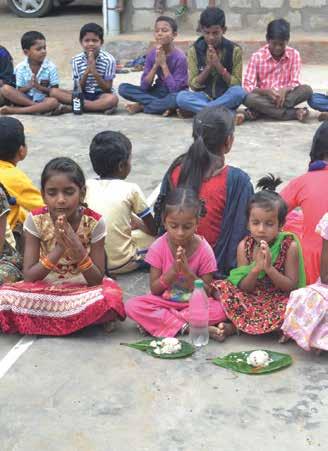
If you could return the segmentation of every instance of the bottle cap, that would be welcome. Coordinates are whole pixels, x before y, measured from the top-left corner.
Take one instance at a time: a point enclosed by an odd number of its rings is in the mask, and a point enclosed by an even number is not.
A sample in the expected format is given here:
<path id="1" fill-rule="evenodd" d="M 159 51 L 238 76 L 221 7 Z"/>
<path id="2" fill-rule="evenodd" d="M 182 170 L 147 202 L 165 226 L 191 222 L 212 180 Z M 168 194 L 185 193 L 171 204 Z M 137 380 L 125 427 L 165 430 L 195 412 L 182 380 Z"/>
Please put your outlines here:
<path id="1" fill-rule="evenodd" d="M 204 283 L 202 279 L 196 279 L 194 282 L 194 287 L 197 288 L 204 288 Z"/>

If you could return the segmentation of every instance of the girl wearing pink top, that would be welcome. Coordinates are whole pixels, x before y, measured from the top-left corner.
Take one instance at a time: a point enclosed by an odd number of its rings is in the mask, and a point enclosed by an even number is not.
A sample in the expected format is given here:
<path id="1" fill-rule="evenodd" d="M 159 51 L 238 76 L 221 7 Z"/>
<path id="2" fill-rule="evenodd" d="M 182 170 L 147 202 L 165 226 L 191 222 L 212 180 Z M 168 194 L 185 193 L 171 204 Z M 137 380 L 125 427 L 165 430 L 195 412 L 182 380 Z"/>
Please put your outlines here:
<path id="1" fill-rule="evenodd" d="M 314 135 L 310 157 L 309 172 L 294 179 L 284 188 L 280 194 L 286 202 L 290 211 L 298 207 L 301 207 L 301 212 L 297 211 L 291 212 L 287 219 L 284 230 L 297 233 L 301 241 L 308 284 L 314 283 L 318 279 L 320 272 L 321 238 L 315 231 L 317 225 L 322 217 L 328 210 L 328 122 L 324 122 L 318 129 Z"/>
<path id="2" fill-rule="evenodd" d="M 188 330 L 189 316 L 189 300 L 193 287 L 194 280 L 200 278 L 205 282 L 205 286 L 208 291 L 212 279 L 212 275 L 217 269 L 216 259 L 212 249 L 205 239 L 195 233 L 199 217 L 201 215 L 202 205 L 192 190 L 179 188 L 170 192 L 166 198 L 163 216 L 163 222 L 167 232 L 155 241 L 149 249 L 145 261 L 150 264 L 150 294 L 129 299 L 125 305 L 127 315 L 139 324 L 141 329 L 156 337 L 173 337 L 179 333 L 184 333 Z M 219 341 L 221 337 L 217 325 L 227 318 L 219 301 L 209 298 L 209 328 L 210 336 Z"/>

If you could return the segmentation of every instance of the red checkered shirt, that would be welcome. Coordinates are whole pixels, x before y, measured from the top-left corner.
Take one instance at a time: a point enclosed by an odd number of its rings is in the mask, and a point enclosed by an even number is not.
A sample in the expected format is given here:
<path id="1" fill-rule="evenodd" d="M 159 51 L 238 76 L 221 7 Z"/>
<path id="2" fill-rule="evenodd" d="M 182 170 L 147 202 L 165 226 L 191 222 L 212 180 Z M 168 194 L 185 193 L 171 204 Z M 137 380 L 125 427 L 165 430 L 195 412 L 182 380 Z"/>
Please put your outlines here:
<path id="1" fill-rule="evenodd" d="M 268 89 L 294 88 L 300 85 L 300 78 L 301 60 L 299 52 L 295 49 L 290 47 L 286 47 L 285 52 L 279 61 L 276 60 L 272 57 L 267 44 L 252 55 L 247 66 L 243 84 L 244 88 L 247 92 L 252 92 L 255 88 Z"/>

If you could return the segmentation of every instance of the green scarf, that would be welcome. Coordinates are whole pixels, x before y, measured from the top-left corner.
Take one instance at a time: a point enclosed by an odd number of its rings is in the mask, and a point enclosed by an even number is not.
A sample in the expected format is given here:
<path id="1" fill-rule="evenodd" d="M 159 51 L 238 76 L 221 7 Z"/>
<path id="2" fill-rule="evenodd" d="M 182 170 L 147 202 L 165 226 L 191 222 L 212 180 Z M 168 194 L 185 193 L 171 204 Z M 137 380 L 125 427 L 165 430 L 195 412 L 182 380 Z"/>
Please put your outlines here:
<path id="1" fill-rule="evenodd" d="M 300 243 L 296 235 L 290 232 L 280 232 L 277 237 L 275 241 L 270 247 L 271 254 L 272 258 L 272 265 L 274 265 L 280 253 L 282 241 L 288 236 L 292 236 L 297 245 L 299 258 L 298 279 L 298 288 L 306 287 L 306 280 L 302 250 Z M 249 265 L 241 266 L 231 270 L 228 279 L 233 285 L 238 286 L 241 280 L 247 276 L 255 266 L 255 261 Z M 259 275 L 258 274 L 258 279 L 263 279 L 266 274 L 265 271 L 261 271 Z"/>

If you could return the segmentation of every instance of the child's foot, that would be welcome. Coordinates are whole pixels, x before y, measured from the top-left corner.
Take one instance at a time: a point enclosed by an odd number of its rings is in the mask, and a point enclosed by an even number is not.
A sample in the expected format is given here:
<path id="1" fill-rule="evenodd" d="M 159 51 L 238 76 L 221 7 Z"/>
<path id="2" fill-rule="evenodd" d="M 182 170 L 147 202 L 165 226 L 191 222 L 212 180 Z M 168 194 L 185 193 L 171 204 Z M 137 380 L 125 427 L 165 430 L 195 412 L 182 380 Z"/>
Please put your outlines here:
<path id="1" fill-rule="evenodd" d="M 50 113 L 49 116 L 56 116 L 64 114 L 71 113 L 72 111 L 72 107 L 69 105 L 67 105 L 59 104 L 57 108 L 56 106 L 56 109 L 48 113 Z"/>
<path id="2" fill-rule="evenodd" d="M 210 338 L 211 338 L 216 341 L 221 342 L 225 341 L 226 338 L 236 333 L 236 327 L 231 323 L 224 322 L 220 323 L 216 326 L 209 326 L 209 332 Z"/>
<path id="3" fill-rule="evenodd" d="M 150 336 L 150 334 L 139 324 L 137 324 L 137 327 L 140 333 L 143 337 Z"/>
<path id="4" fill-rule="evenodd" d="M 168 109 L 161 115 L 164 117 L 168 117 L 172 116 L 176 114 L 176 109 Z"/>
<path id="5" fill-rule="evenodd" d="M 280 344 L 284 344 L 288 342 L 290 339 L 290 337 L 289 337 L 283 333 L 282 333 L 278 341 Z"/>
<path id="6" fill-rule="evenodd" d="M 134 103 L 130 104 L 127 104 L 125 107 L 129 114 L 135 114 L 143 111 L 144 108 L 143 105 L 142 105 L 138 103 Z"/>
<path id="7" fill-rule="evenodd" d="M 2 106 L 4 107 L 0 108 L 0 115 L 4 115 L 13 114 L 12 112 L 12 108 L 8 106 Z"/>
<path id="8" fill-rule="evenodd" d="M 318 121 L 327 121 L 328 119 L 328 112 L 323 112 L 321 113 L 320 113 L 318 117 Z"/>
<path id="9" fill-rule="evenodd" d="M 104 110 L 104 114 L 107 115 L 112 115 L 116 113 L 117 109 L 117 107 L 114 107 Z"/>
<path id="10" fill-rule="evenodd" d="M 309 114 L 309 110 L 306 108 L 297 108 L 296 111 L 296 117 L 298 121 L 303 122 L 308 118 Z"/>
<path id="11" fill-rule="evenodd" d="M 244 111 L 237 112 L 235 116 L 235 125 L 240 126 L 238 125 L 242 125 L 245 121 L 255 121 L 257 118 L 256 114 L 250 110 L 249 109 L 245 109 Z"/>
<path id="12" fill-rule="evenodd" d="M 109 321 L 103 324 L 103 328 L 105 333 L 108 334 L 112 333 L 116 328 L 116 320 L 111 320 L 113 321 Z"/>
<path id="13" fill-rule="evenodd" d="M 177 116 L 181 119 L 183 119 L 192 118 L 194 115 L 195 114 L 189 111 L 184 110 L 180 108 L 179 107 L 176 111 Z"/>

